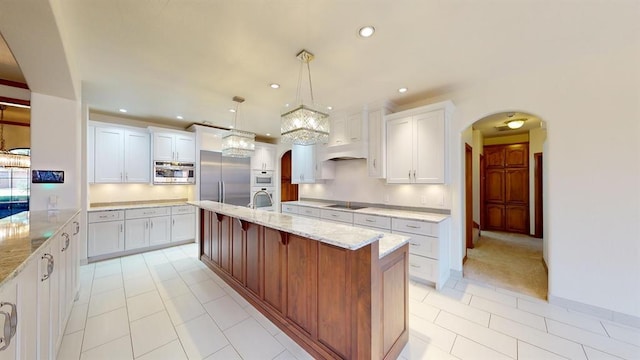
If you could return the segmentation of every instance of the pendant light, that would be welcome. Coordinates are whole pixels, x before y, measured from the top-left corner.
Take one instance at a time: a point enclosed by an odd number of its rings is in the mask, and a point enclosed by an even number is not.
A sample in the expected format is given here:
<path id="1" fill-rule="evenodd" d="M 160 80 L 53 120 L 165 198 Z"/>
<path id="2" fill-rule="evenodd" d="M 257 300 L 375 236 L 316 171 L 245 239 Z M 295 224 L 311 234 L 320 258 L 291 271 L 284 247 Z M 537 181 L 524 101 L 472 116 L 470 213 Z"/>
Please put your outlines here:
<path id="1" fill-rule="evenodd" d="M 4 112 L 8 106 L 5 105 L 0 105 L 0 167 L 5 167 L 30 168 L 30 157 L 28 156 L 16 154 L 9 152 L 5 149 L 4 128 Z"/>
<path id="2" fill-rule="evenodd" d="M 309 63 L 314 59 L 314 55 L 306 50 L 303 50 L 295 56 L 301 61 L 296 97 L 297 106 L 293 110 L 286 112 L 281 115 L 281 138 L 282 142 L 303 145 L 309 145 L 317 143 L 324 143 L 328 142 L 330 128 L 329 119 L 329 115 L 320 111 L 314 109 L 314 100 L 310 68 Z M 302 98 L 301 89 L 304 65 L 306 64 L 308 75 L 311 101 L 311 105 L 305 105 Z"/>
<path id="3" fill-rule="evenodd" d="M 253 155 L 255 148 L 255 134 L 250 132 L 238 130 L 237 127 L 237 121 L 239 104 L 245 101 L 245 99 L 238 96 L 234 96 L 232 101 L 236 102 L 236 106 L 234 118 L 234 128 L 229 130 L 227 134 L 222 137 L 222 156 L 243 158 L 250 157 Z"/>

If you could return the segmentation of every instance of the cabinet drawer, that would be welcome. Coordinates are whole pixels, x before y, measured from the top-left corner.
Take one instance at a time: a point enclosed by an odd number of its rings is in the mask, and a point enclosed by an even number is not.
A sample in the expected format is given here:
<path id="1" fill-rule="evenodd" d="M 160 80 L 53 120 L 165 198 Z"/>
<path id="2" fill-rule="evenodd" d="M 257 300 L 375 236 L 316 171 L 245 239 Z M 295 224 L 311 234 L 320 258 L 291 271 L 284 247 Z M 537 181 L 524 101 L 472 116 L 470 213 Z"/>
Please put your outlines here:
<path id="1" fill-rule="evenodd" d="M 132 219 L 150 217 L 171 215 L 171 207 L 155 207 L 153 208 L 130 209 L 125 211 L 125 219 Z"/>
<path id="2" fill-rule="evenodd" d="M 330 220 L 353 224 L 353 213 L 333 210 L 322 209 L 320 212 L 320 218 Z"/>
<path id="3" fill-rule="evenodd" d="M 410 254 L 409 257 L 409 272 L 410 276 L 429 281 L 436 282 L 438 277 L 438 261 L 436 260 L 424 257 L 418 255 Z"/>
<path id="4" fill-rule="evenodd" d="M 391 219 L 387 217 L 381 216 L 361 214 L 353 214 L 353 220 L 354 224 L 360 225 L 368 227 L 373 227 L 386 230 L 388 231 L 391 230 Z"/>
<path id="5" fill-rule="evenodd" d="M 298 214 L 298 206 L 294 205 L 286 204 L 282 204 L 282 213 L 297 214 Z"/>
<path id="6" fill-rule="evenodd" d="M 433 237 L 402 232 L 397 232 L 396 230 L 395 234 L 403 235 L 410 237 L 409 244 L 409 250 L 410 254 L 420 255 L 434 259 L 438 259 L 438 255 L 439 243 L 437 237 Z"/>
<path id="7" fill-rule="evenodd" d="M 179 206 L 173 206 L 171 209 L 171 214 L 185 214 L 194 213 L 195 211 L 195 207 L 190 205 L 181 205 Z"/>
<path id="8" fill-rule="evenodd" d="M 392 219 L 392 228 L 393 232 L 399 231 L 406 232 L 414 234 L 434 236 L 438 236 L 438 224 L 429 222 L 413 220 L 405 219 Z"/>
<path id="9" fill-rule="evenodd" d="M 320 216 L 320 209 L 316 208 L 315 208 L 300 206 L 298 209 L 298 214 L 302 216 L 312 217 L 315 218 L 319 218 Z"/>
<path id="10" fill-rule="evenodd" d="M 123 220 L 125 214 L 124 210 L 114 210 L 110 211 L 106 211 L 88 212 L 88 222 L 93 223 L 110 221 L 119 220 Z"/>

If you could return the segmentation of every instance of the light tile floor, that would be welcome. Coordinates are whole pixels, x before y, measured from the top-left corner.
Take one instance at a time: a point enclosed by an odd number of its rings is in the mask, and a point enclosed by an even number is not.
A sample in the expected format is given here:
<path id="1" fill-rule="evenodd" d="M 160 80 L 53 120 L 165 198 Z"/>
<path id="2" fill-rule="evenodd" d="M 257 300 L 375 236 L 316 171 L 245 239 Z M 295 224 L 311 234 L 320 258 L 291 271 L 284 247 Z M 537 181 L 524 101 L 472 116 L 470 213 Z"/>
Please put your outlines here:
<path id="1" fill-rule="evenodd" d="M 108 359 L 113 360 L 138 359 L 208 359 L 311 359 L 310 355 L 256 310 L 197 259 L 197 244 L 180 246 L 81 266 L 81 290 L 72 312 L 58 356 L 60 360 Z M 640 359 L 640 329 L 564 309 L 539 299 L 463 279 L 450 281 L 442 291 L 414 282 L 410 282 L 410 341 L 400 356 L 403 360 L 426 359 L 514 359 L 523 360 L 556 359 Z"/>

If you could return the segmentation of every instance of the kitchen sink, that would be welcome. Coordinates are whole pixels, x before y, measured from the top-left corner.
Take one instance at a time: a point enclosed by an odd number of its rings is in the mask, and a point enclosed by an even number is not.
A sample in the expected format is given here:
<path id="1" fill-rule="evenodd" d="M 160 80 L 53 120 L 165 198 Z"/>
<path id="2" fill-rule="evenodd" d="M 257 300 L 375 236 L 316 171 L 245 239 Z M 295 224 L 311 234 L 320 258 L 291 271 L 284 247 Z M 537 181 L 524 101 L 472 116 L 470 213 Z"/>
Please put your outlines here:
<path id="1" fill-rule="evenodd" d="M 336 204 L 334 205 L 330 205 L 326 207 L 331 208 L 346 209 L 353 210 L 357 210 L 367 208 L 364 206 L 348 205 Z"/>

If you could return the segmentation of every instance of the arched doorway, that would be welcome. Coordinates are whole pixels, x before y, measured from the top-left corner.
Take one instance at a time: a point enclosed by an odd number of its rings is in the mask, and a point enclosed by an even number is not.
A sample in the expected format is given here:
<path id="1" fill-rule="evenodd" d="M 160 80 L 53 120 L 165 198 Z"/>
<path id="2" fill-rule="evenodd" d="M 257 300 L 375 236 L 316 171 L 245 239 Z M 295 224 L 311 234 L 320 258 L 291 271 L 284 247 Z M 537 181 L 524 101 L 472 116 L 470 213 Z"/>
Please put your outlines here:
<path id="1" fill-rule="evenodd" d="M 281 188 L 281 202 L 290 201 L 298 201 L 298 184 L 292 184 L 292 169 L 291 165 L 292 161 L 292 151 L 288 150 L 282 155 L 281 160 L 281 178 L 280 182 Z"/>
<path id="2" fill-rule="evenodd" d="M 544 210 L 542 202 L 542 170 L 543 146 L 546 139 L 546 129 L 543 122 L 534 115 L 525 112 L 507 111 L 493 114 L 479 119 L 462 133 L 464 150 L 462 158 L 465 188 L 464 245 L 466 249 L 463 267 L 463 277 L 545 299 L 547 294 L 547 273 L 544 258 L 544 240 L 542 236 L 542 215 Z"/>

